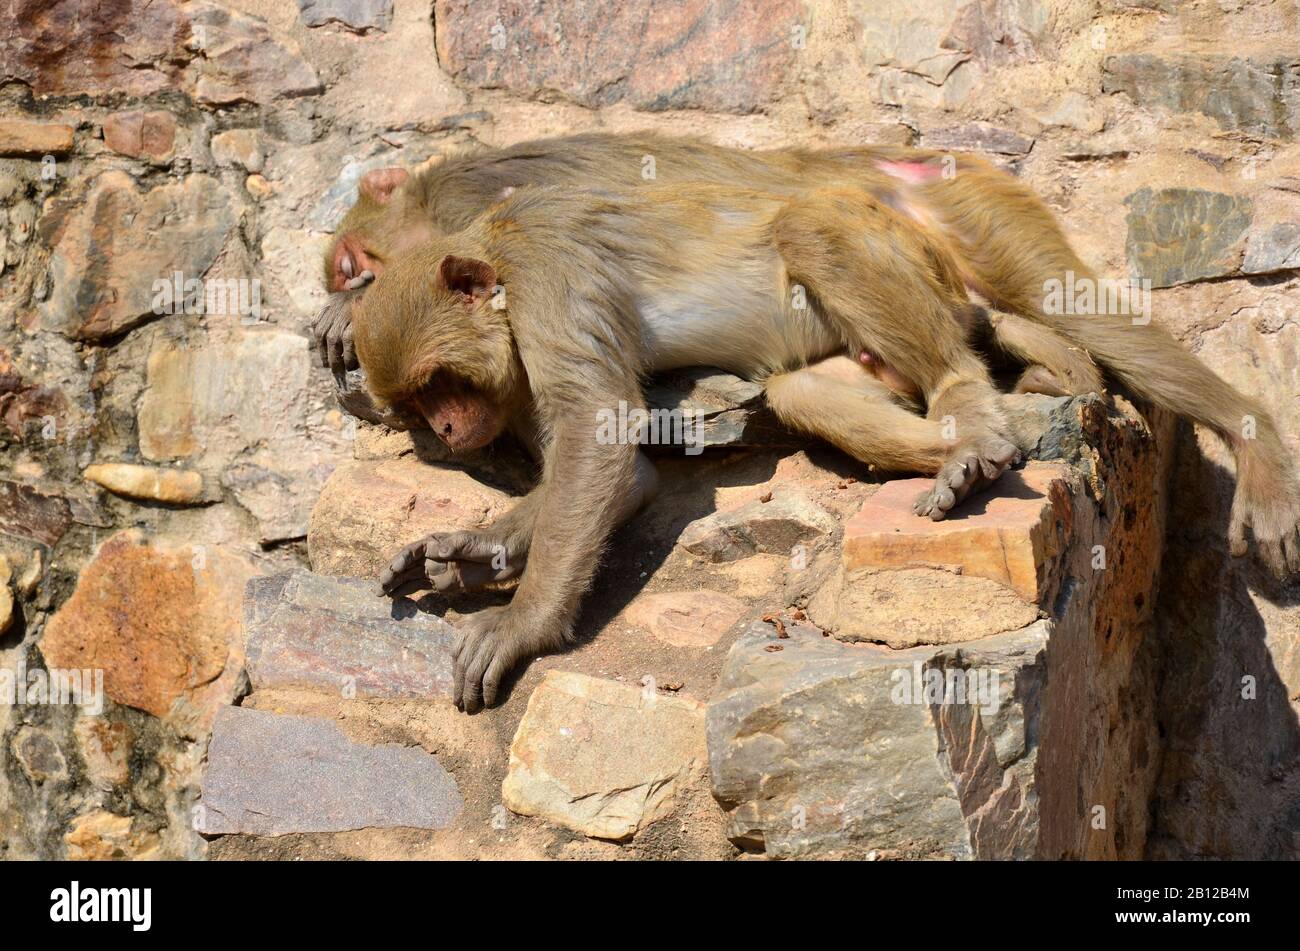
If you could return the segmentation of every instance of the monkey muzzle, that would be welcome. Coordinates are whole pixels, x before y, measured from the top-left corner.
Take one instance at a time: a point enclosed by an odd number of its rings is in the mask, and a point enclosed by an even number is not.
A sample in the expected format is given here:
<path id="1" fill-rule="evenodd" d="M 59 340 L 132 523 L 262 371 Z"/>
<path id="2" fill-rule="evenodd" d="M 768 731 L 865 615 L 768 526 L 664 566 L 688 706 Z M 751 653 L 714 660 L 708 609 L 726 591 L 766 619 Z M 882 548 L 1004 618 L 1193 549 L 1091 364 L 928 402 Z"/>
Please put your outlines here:
<path id="1" fill-rule="evenodd" d="M 416 394 L 412 401 L 416 410 L 442 442 L 453 452 L 471 451 L 488 445 L 502 431 L 503 415 L 496 405 L 481 393 L 451 381 L 435 380 Z"/>

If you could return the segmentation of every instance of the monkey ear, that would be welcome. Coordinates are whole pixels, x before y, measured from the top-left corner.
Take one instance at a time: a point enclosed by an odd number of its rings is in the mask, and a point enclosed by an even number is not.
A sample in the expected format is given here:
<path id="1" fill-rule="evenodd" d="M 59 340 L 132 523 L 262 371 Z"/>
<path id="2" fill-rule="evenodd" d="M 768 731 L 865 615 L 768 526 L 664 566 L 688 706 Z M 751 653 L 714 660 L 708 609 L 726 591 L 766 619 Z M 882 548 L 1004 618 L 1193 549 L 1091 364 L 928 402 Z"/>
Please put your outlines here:
<path id="1" fill-rule="evenodd" d="M 493 292 L 497 283 L 497 276 L 494 267 L 482 260 L 447 255 L 440 262 L 434 278 L 435 287 L 461 294 L 476 301 L 486 300 Z"/>
<path id="2" fill-rule="evenodd" d="M 397 167 L 391 167 L 370 171 L 364 174 L 360 181 L 359 186 L 361 193 L 376 203 L 382 205 L 387 203 L 391 199 L 393 191 L 409 180 L 409 173 L 405 168 Z"/>

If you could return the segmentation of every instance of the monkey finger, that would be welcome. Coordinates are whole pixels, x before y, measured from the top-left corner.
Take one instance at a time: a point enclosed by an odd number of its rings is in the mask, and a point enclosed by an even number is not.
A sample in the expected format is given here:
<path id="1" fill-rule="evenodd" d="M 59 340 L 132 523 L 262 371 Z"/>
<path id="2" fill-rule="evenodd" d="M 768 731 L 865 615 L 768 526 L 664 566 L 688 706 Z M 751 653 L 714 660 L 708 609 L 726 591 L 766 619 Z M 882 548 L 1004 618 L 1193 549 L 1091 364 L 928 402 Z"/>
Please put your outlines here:
<path id="1" fill-rule="evenodd" d="M 329 365 L 331 370 L 337 373 L 342 373 L 346 371 L 344 356 L 343 331 L 336 323 L 328 335 L 329 351 Z"/>
<path id="2" fill-rule="evenodd" d="M 442 538 L 436 546 L 430 546 L 427 557 L 442 561 L 463 561 L 486 562 L 506 555 L 505 547 L 498 539 L 472 532 L 457 532 Z"/>
<path id="3" fill-rule="evenodd" d="M 353 326 L 350 323 L 342 333 L 343 363 L 345 369 L 354 369 L 359 365 L 355 350 Z"/>
<path id="4" fill-rule="evenodd" d="M 483 637 L 478 644 L 472 658 L 465 668 L 462 697 L 463 707 L 466 713 L 475 713 L 483 706 L 483 678 L 496 652 L 492 637 Z"/>
<path id="5" fill-rule="evenodd" d="M 1284 536 L 1282 543 L 1286 571 L 1288 575 L 1300 572 L 1300 540 L 1293 529 Z"/>
<path id="6" fill-rule="evenodd" d="M 422 578 L 415 578 L 407 581 L 390 589 L 380 591 L 380 595 L 389 597 L 395 600 L 401 598 L 408 598 L 420 591 L 428 590 L 431 586 L 429 580 Z"/>
<path id="7" fill-rule="evenodd" d="M 402 586 L 415 581 L 427 583 L 427 573 L 422 561 L 399 572 L 393 572 L 387 569 L 381 573 L 379 580 L 379 587 L 382 594 L 392 594 Z"/>
<path id="8" fill-rule="evenodd" d="M 388 593 L 410 583 L 417 582 L 427 587 L 438 588 L 438 578 L 448 573 L 447 564 L 426 559 L 414 562 L 399 572 L 384 571 L 380 577 L 381 592 Z"/>
<path id="9" fill-rule="evenodd" d="M 956 505 L 956 495 L 948 486 L 939 486 L 935 492 L 934 505 L 928 514 L 932 521 L 943 520 L 949 510 Z"/>
<path id="10" fill-rule="evenodd" d="M 1247 552 L 1249 547 L 1246 537 L 1246 519 L 1238 515 L 1233 517 L 1228 530 L 1229 549 L 1231 554 L 1236 557 L 1244 556 Z"/>
<path id="11" fill-rule="evenodd" d="M 435 589 L 440 593 L 475 590 L 494 580 L 494 573 L 490 566 L 476 562 L 428 562 L 429 565 L 437 565 L 436 569 L 430 567 L 426 572 Z"/>
<path id="12" fill-rule="evenodd" d="M 476 615 L 460 623 L 458 633 L 451 650 L 453 665 L 453 701 L 458 708 L 463 708 L 463 699 L 466 669 L 476 650 L 481 636 L 478 631 L 476 619 L 480 616 Z"/>
<path id="13" fill-rule="evenodd" d="M 318 359 L 320 366 L 329 368 L 328 351 L 328 331 L 332 323 L 331 315 L 328 308 L 324 308 L 318 316 L 316 323 L 312 327 L 312 334 L 315 340 Z"/>
<path id="14" fill-rule="evenodd" d="M 350 291 L 358 289 L 367 285 L 373 281 L 376 276 L 369 270 L 364 270 L 358 275 L 345 282 L 345 289 Z"/>
<path id="15" fill-rule="evenodd" d="M 405 573 L 414 566 L 422 566 L 427 557 L 430 550 L 435 550 L 440 543 L 442 537 L 434 534 L 407 545 L 390 561 L 389 566 L 382 571 L 380 577 L 381 584 L 385 584 L 397 576 Z"/>
<path id="16" fill-rule="evenodd" d="M 502 653 L 498 652 L 493 658 L 484 675 L 482 685 L 484 706 L 491 707 L 496 705 L 501 680 L 513 665 L 513 660 Z"/>
<path id="17" fill-rule="evenodd" d="M 1280 540 L 1264 543 L 1260 543 L 1257 539 L 1257 547 L 1262 561 L 1275 578 L 1284 579 L 1286 575 L 1285 559 Z"/>

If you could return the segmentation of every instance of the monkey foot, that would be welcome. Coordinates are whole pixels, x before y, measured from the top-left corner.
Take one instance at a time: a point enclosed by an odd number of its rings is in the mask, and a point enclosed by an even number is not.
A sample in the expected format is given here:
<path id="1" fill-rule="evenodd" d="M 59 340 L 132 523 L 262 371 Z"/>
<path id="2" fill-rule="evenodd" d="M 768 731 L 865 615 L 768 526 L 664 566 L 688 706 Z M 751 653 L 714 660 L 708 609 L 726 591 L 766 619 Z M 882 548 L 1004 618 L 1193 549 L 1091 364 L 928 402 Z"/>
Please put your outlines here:
<path id="1" fill-rule="evenodd" d="M 1016 446 L 999 436 L 989 435 L 971 445 L 964 446 L 955 451 L 937 475 L 933 488 L 921 494 L 913 505 L 916 514 L 936 521 L 941 520 L 957 505 L 973 492 L 985 487 L 993 482 L 1011 465 L 1018 461 L 1020 453 Z"/>
<path id="2" fill-rule="evenodd" d="M 1257 558 L 1277 578 L 1284 581 L 1300 574 L 1300 499 L 1285 497 L 1253 504 L 1236 501 L 1229 528 L 1230 551 L 1238 557 L 1248 551 L 1247 528 L 1254 541 Z"/>

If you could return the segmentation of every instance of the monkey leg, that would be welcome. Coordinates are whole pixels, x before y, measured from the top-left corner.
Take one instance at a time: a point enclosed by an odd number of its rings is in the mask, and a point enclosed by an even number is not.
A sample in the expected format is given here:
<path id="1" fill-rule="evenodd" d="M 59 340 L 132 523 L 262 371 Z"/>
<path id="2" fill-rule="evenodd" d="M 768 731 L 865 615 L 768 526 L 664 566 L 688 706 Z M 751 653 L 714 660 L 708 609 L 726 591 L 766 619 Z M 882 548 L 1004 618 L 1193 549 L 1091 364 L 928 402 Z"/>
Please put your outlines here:
<path id="1" fill-rule="evenodd" d="M 993 482 L 1018 456 L 988 371 L 968 346 L 962 316 L 970 306 L 951 255 L 924 229 L 857 189 L 825 189 L 785 205 L 773 223 L 774 241 L 792 281 L 800 284 L 819 305 L 825 318 L 840 331 L 853 353 L 866 349 L 920 388 L 927 402 L 927 418 L 941 423 L 940 434 L 948 446 L 947 460 L 938 470 L 934 487 L 917 500 L 916 513 L 938 520 L 973 491 Z"/>
<path id="2" fill-rule="evenodd" d="M 821 438 L 864 463 L 884 471 L 935 474 L 941 469 L 951 450 L 937 422 L 920 417 L 896 401 L 888 388 L 846 357 L 835 357 L 794 372 L 774 374 L 766 380 L 766 401 L 780 420 L 791 428 Z"/>
<path id="3" fill-rule="evenodd" d="M 1027 366 L 1015 388 L 1016 393 L 1044 393 L 1048 395 L 1078 395 L 1104 392 L 1104 384 L 1101 371 L 1085 348 L 1052 328 L 1021 315 L 994 311 L 987 314 L 987 336 L 994 348 Z"/>
<path id="4" fill-rule="evenodd" d="M 1037 197 L 1014 177 L 976 164 L 960 167 L 954 178 L 925 185 L 926 201 L 938 212 L 975 286 L 999 308 L 1019 314 L 1068 339 L 1137 396 L 1211 429 L 1231 447 L 1237 459 L 1237 482 L 1228 532 L 1231 551 L 1237 556 L 1246 553 L 1248 529 L 1261 560 L 1280 578 L 1300 573 L 1300 492 L 1295 463 L 1274 421 L 1258 401 L 1236 390 L 1191 354 L 1143 311 L 1140 318 L 1128 313 L 1064 313 L 1047 306 L 1049 290 L 1090 284 L 1094 305 L 1102 300 L 1102 284 L 1073 251 L 1053 216 Z M 1060 377 L 1058 368 L 1047 364 Z"/>

